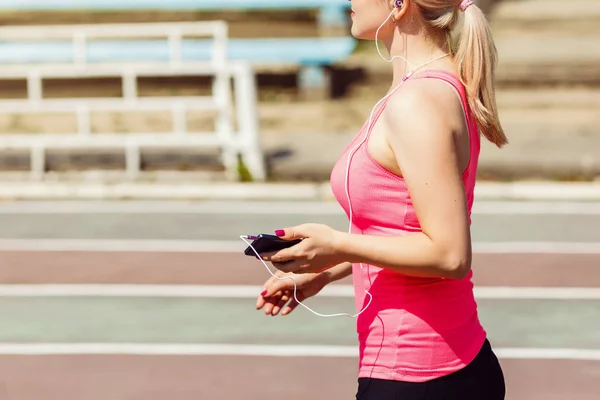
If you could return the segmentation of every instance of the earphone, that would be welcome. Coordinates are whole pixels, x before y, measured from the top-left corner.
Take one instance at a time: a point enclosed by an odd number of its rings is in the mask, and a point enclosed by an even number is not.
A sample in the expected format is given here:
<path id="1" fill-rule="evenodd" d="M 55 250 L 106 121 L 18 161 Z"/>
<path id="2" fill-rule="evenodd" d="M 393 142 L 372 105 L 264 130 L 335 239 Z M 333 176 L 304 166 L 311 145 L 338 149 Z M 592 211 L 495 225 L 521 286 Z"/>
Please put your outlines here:
<path id="1" fill-rule="evenodd" d="M 349 152 L 346 165 L 345 178 L 345 193 L 348 204 L 349 226 L 348 232 L 352 233 L 353 219 L 354 218 L 351 201 L 349 193 L 349 184 L 350 170 L 352 159 L 356 152 L 368 139 L 372 128 L 372 123 L 374 113 L 378 106 L 389 97 L 407 80 L 418 70 L 440 59 L 449 55 L 450 53 L 445 54 L 421 65 L 417 69 L 413 68 L 409 60 L 399 55 L 395 56 L 388 60 L 381 54 L 378 43 L 378 36 L 381 29 L 393 15 L 394 9 L 389 15 L 378 28 L 375 35 L 375 41 L 378 53 L 384 61 L 391 62 L 397 58 L 401 58 L 410 66 L 410 70 L 408 74 L 404 76 L 400 83 L 393 88 L 390 92 L 376 103 L 371 112 L 366 127 L 366 132 L 360 143 L 358 144 Z M 366 310 L 371 304 L 373 300 L 372 294 L 365 288 L 363 278 L 363 271 L 364 267 L 362 263 L 359 264 L 361 275 L 361 284 L 366 295 L 369 296 L 369 301 L 358 313 L 351 315 L 347 313 L 327 314 L 318 313 L 307 306 L 297 298 L 297 288 L 296 281 L 292 276 L 278 277 L 273 273 L 248 240 L 248 236 L 240 236 L 241 239 L 248 244 L 258 258 L 263 264 L 269 273 L 278 280 L 283 280 L 288 279 L 293 281 L 294 286 L 293 297 L 296 302 L 314 314 L 320 317 L 329 317 L 346 316 L 352 318 L 356 318 Z M 394 7 L 395 9 L 403 7 L 403 0 L 394 0 Z"/>

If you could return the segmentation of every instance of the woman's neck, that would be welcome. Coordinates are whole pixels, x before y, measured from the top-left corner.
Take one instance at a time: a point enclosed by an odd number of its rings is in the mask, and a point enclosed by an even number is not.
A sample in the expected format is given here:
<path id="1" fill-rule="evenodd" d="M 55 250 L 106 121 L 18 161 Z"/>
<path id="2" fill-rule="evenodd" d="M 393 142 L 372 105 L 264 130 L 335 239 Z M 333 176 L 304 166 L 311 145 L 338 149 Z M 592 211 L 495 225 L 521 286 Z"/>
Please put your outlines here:
<path id="1" fill-rule="evenodd" d="M 388 51 L 387 59 L 397 56 L 392 62 L 393 78 L 392 87 L 398 86 L 408 73 L 416 72 L 419 68 L 426 69 L 434 67 L 447 69 L 452 68 L 452 56 L 442 57 L 450 52 L 446 38 L 442 37 L 435 38 L 429 35 L 427 40 L 422 34 L 410 34 L 400 33 L 400 30 L 395 30 L 393 36 L 388 40 L 384 40 L 383 42 Z"/>

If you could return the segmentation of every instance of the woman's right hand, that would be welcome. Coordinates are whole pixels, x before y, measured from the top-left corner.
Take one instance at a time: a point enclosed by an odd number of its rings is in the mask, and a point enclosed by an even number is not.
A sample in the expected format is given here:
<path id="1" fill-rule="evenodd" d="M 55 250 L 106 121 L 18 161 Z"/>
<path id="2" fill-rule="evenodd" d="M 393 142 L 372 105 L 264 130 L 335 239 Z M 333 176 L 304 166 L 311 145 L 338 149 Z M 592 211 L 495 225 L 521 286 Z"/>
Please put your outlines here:
<path id="1" fill-rule="evenodd" d="M 317 294 L 329 283 L 326 274 L 319 273 L 309 274 L 302 274 L 284 273 L 278 270 L 274 275 L 278 278 L 272 277 L 266 281 L 263 287 L 264 291 L 258 297 L 256 305 L 257 310 L 264 309 L 265 314 L 274 316 L 280 313 L 283 315 L 288 315 L 298 306 L 298 302 L 294 298 L 294 282 L 290 279 L 276 279 L 292 276 L 296 282 L 296 297 L 301 302 Z"/>

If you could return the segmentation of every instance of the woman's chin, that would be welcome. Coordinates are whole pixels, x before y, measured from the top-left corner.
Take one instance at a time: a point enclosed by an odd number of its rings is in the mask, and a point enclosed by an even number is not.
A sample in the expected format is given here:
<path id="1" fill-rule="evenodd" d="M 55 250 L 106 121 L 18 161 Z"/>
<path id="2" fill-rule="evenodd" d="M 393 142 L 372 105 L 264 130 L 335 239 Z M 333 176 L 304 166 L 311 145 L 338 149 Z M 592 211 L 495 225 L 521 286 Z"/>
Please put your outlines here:
<path id="1" fill-rule="evenodd" d="M 359 29 L 356 25 L 353 25 L 351 29 L 351 33 L 354 38 L 361 40 L 374 40 L 374 33 L 367 31 Z"/>

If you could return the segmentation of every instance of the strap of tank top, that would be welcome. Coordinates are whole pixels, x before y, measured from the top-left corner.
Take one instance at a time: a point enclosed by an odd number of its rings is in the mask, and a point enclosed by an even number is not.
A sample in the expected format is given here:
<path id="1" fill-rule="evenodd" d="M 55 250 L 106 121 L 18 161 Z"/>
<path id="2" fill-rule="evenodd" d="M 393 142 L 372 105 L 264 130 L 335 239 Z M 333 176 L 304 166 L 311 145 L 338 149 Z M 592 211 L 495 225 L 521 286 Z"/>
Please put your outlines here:
<path id="1" fill-rule="evenodd" d="M 415 74 L 409 79 L 416 79 L 431 78 L 443 80 L 451 85 L 455 88 L 460 97 L 464 112 L 466 117 L 469 133 L 471 140 L 476 136 L 471 131 L 473 124 L 473 119 L 468 102 L 465 89 L 459 78 L 455 75 L 449 72 L 441 70 L 428 70 Z M 374 113 L 371 125 L 366 127 L 367 131 L 367 139 L 370 138 L 372 129 L 384 110 L 390 98 L 389 96 L 381 103 L 379 107 Z"/>
<path id="2" fill-rule="evenodd" d="M 373 114 L 372 120 L 370 124 L 366 126 L 366 130 L 367 130 L 366 134 L 367 138 L 370 138 L 371 133 L 374 126 L 380 117 L 384 110 L 388 102 L 390 97 L 387 97 L 387 98 L 383 100 L 379 106 L 375 111 Z"/>
<path id="3" fill-rule="evenodd" d="M 374 113 L 373 114 L 373 118 L 370 124 L 369 123 L 365 124 L 366 133 L 365 144 L 371 137 L 371 133 L 373 130 L 373 128 L 381 116 L 382 113 L 390 98 L 388 97 L 385 99 L 380 103 L 378 108 L 376 108 Z"/>

